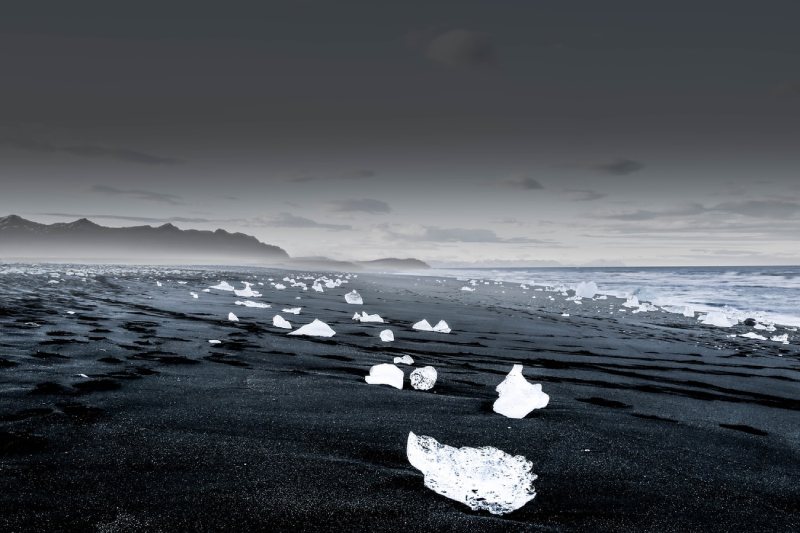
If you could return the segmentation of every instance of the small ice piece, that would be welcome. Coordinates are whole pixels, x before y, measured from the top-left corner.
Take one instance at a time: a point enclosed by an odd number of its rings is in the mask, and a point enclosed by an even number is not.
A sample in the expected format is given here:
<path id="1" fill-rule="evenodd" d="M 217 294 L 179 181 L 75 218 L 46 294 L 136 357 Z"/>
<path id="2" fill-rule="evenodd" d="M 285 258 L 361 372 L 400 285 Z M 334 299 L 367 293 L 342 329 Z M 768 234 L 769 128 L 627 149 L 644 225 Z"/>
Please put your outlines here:
<path id="1" fill-rule="evenodd" d="M 513 365 L 512 369 L 506 377 L 495 389 L 500 395 L 493 405 L 493 411 L 509 418 L 522 419 L 533 410 L 546 407 L 549 402 L 549 396 L 542 392 L 542 384 L 530 384 L 522 374 L 523 365 Z"/>
<path id="2" fill-rule="evenodd" d="M 235 290 L 234 287 L 229 284 L 225 281 L 221 281 L 218 285 L 212 286 L 209 288 L 212 289 L 226 291 L 227 291 L 231 292 Z"/>
<path id="3" fill-rule="evenodd" d="M 570 314 L 568 313 L 562 313 L 561 316 L 564 317 L 570 317 Z"/>
<path id="4" fill-rule="evenodd" d="M 314 321 L 301 327 L 287 334 L 292 335 L 299 335 L 321 337 L 332 337 L 336 332 L 325 323 L 317 319 L 314 320 Z"/>
<path id="5" fill-rule="evenodd" d="M 467 286 L 463 286 L 461 289 L 461 291 L 468 292 L 475 292 L 475 289 L 472 287 Z"/>
<path id="6" fill-rule="evenodd" d="M 194 292 L 190 292 L 190 296 L 191 295 L 193 299 L 198 299 L 199 297 L 198 293 Z"/>
<path id="7" fill-rule="evenodd" d="M 216 345 L 221 344 L 222 341 L 214 339 L 210 340 L 208 340 L 208 343 L 212 345 Z"/>
<path id="8" fill-rule="evenodd" d="M 440 320 L 432 329 L 434 332 L 445 333 L 449 333 L 452 331 L 451 330 L 448 324 L 444 320 Z"/>
<path id="9" fill-rule="evenodd" d="M 404 372 L 394 364 L 385 363 L 371 366 L 369 375 L 365 376 L 365 380 L 368 384 L 375 385 L 388 385 L 402 390 L 403 386 Z"/>
<path id="10" fill-rule="evenodd" d="M 280 283 L 276 284 L 275 283 L 274 288 L 277 290 L 285 290 L 286 288 L 287 287 L 283 284 Z"/>
<path id="11" fill-rule="evenodd" d="M 83 378 L 86 379 L 90 379 L 89 376 L 83 373 L 79 374 L 78 375 L 78 376 Z"/>
<path id="12" fill-rule="evenodd" d="M 228 315 L 228 320 L 234 322 L 238 322 L 239 320 L 237 316 L 233 313 L 231 311 Z"/>
<path id="13" fill-rule="evenodd" d="M 355 312 L 352 318 L 352 320 L 359 321 L 361 320 L 361 316 L 360 312 Z"/>
<path id="14" fill-rule="evenodd" d="M 282 309 L 282 312 L 297 315 L 299 314 L 302 308 L 300 307 L 296 307 L 292 308 L 286 308 Z"/>
<path id="15" fill-rule="evenodd" d="M 363 304 L 363 300 L 360 294 L 355 290 L 345 294 L 345 299 L 348 304 L 361 305 Z"/>
<path id="16" fill-rule="evenodd" d="M 235 301 L 235 305 L 243 306 L 253 308 L 269 308 L 272 306 L 269 304 L 248 300 L 240 301 Z"/>
<path id="17" fill-rule="evenodd" d="M 394 341 L 394 335 L 392 331 L 388 329 L 387 329 L 380 331 L 380 337 L 381 341 L 386 342 L 390 342 Z"/>
<path id="18" fill-rule="evenodd" d="M 598 292 L 598 288 L 594 280 L 589 282 L 581 282 L 576 286 L 575 291 L 575 296 L 579 298 L 585 298 L 590 299 L 594 297 Z"/>
<path id="19" fill-rule="evenodd" d="M 250 283 L 244 282 L 245 288 L 240 290 L 235 290 L 233 291 L 236 296 L 244 298 L 260 297 L 262 294 L 256 291 L 252 290 Z"/>
<path id="20" fill-rule="evenodd" d="M 324 290 L 322 286 L 319 282 L 315 282 L 312 286 L 312 289 L 317 292 L 324 292 Z"/>
<path id="21" fill-rule="evenodd" d="M 426 319 L 424 319 L 412 325 L 412 328 L 416 330 L 423 331 L 433 331 L 433 327 L 430 324 Z"/>
<path id="22" fill-rule="evenodd" d="M 754 332 L 750 332 L 740 335 L 740 337 L 742 337 L 755 340 L 767 340 L 766 337 L 765 337 Z"/>
<path id="23" fill-rule="evenodd" d="M 637 308 L 641 305 L 637 296 L 633 295 L 628 297 L 626 301 L 622 304 L 624 307 L 633 308 Z"/>
<path id="24" fill-rule="evenodd" d="M 522 507 L 537 496 L 533 484 L 538 476 L 531 471 L 534 465 L 523 456 L 512 456 L 501 450 L 491 447 L 472 448 L 468 447 L 456 448 L 442 444 L 429 436 L 418 436 L 410 431 L 407 442 L 407 456 L 410 464 L 423 473 L 425 486 L 443 496 L 465 504 L 473 510 L 484 510 L 497 515 L 506 514 Z"/>
<path id="25" fill-rule="evenodd" d="M 284 329 L 292 329 L 292 325 L 280 315 L 275 315 L 273 318 L 273 326 Z"/>
<path id="26" fill-rule="evenodd" d="M 393 361 L 395 365 L 400 364 L 413 365 L 414 361 L 412 357 L 406 354 L 401 357 L 395 357 Z"/>
<path id="27" fill-rule="evenodd" d="M 786 345 L 790 343 L 789 342 L 788 338 L 789 338 L 788 334 L 782 334 L 784 335 L 780 335 L 772 336 L 770 340 L 775 342 L 779 342 Z"/>
<path id="28" fill-rule="evenodd" d="M 712 311 L 702 316 L 699 319 L 700 322 L 707 325 L 712 325 L 718 327 L 731 327 L 735 325 L 735 323 L 728 316 L 721 312 L 716 311 Z"/>
<path id="29" fill-rule="evenodd" d="M 160 281 L 156 281 L 157 288 L 158 287 L 162 287 L 163 285 Z"/>
<path id="30" fill-rule="evenodd" d="M 376 314 L 371 315 L 364 312 L 356 318 L 354 315 L 354 319 L 359 321 L 363 323 L 384 323 L 383 319 L 380 315 Z"/>
<path id="31" fill-rule="evenodd" d="M 410 375 L 410 381 L 413 388 L 419 390 L 430 390 L 434 386 L 437 379 L 437 372 L 435 368 L 431 366 L 426 366 L 414 370 Z"/>
<path id="32" fill-rule="evenodd" d="M 70 315 L 74 315 L 75 313 L 75 311 L 66 311 L 66 313 Z"/>

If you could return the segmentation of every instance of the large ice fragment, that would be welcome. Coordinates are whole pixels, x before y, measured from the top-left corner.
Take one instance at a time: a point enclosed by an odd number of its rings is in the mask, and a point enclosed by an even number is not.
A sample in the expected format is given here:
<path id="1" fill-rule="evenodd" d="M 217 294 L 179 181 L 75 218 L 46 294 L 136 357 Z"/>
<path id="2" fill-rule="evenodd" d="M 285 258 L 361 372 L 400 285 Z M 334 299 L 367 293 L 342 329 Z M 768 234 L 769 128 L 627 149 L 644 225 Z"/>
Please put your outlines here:
<path id="1" fill-rule="evenodd" d="M 419 368 L 413 371 L 410 375 L 410 381 L 413 388 L 419 390 L 430 390 L 435 384 L 438 376 L 435 368 L 431 366 L 424 366 L 426 367 Z"/>
<path id="2" fill-rule="evenodd" d="M 381 315 L 375 314 L 370 315 L 365 312 L 360 314 L 356 313 L 353 318 L 353 319 L 363 323 L 384 323 L 383 318 L 379 316 Z"/>
<path id="3" fill-rule="evenodd" d="M 363 304 L 363 300 L 360 294 L 355 290 L 345 294 L 345 299 L 348 304 L 361 305 Z"/>
<path id="4" fill-rule="evenodd" d="M 260 303 L 262 302 L 257 302 L 249 300 L 243 300 L 245 301 L 235 300 L 235 305 L 243 306 L 247 307 L 256 308 L 270 308 L 271 306 L 270 304 Z"/>
<path id="5" fill-rule="evenodd" d="M 387 329 L 380 331 L 380 337 L 381 341 L 386 342 L 390 342 L 394 341 L 394 335 L 392 331 L 388 329 Z"/>
<path id="6" fill-rule="evenodd" d="M 465 504 L 473 510 L 485 510 L 497 515 L 505 514 L 520 508 L 537 496 L 533 484 L 537 477 L 532 471 L 532 463 L 522 456 L 512 456 L 501 450 L 491 447 L 472 448 L 468 447 L 456 448 L 442 444 L 429 436 L 418 436 L 410 431 L 407 443 L 407 456 L 410 463 L 423 473 L 425 486 L 441 495 Z"/>
<path id="7" fill-rule="evenodd" d="M 245 288 L 240 290 L 235 290 L 233 291 L 236 296 L 244 298 L 261 297 L 261 293 L 253 290 L 250 283 L 244 282 Z"/>
<path id="8" fill-rule="evenodd" d="M 542 384 L 529 384 L 522 374 L 523 365 L 513 365 L 512 369 L 503 381 L 495 389 L 500 395 L 493 405 L 493 410 L 498 413 L 509 418 L 521 419 L 533 410 L 546 407 L 549 401 L 549 396 L 542 392 Z"/>
<path id="9" fill-rule="evenodd" d="M 365 381 L 369 384 L 388 385 L 402 390 L 403 386 L 404 372 L 399 368 L 393 364 L 386 363 L 371 366 L 369 375 L 365 376 Z"/>
<path id="10" fill-rule="evenodd" d="M 273 326 L 284 329 L 292 329 L 292 326 L 289 321 L 288 321 L 278 314 L 273 317 Z"/>
<path id="11" fill-rule="evenodd" d="M 445 333 L 449 333 L 452 331 L 451 330 L 448 324 L 443 320 L 441 320 L 432 328 L 434 332 Z"/>
<path id="12" fill-rule="evenodd" d="M 234 322 L 238 322 L 239 320 L 237 316 L 234 313 L 230 312 L 228 316 L 228 320 Z"/>
<path id="13" fill-rule="evenodd" d="M 581 282 L 576 286 L 575 291 L 575 296 L 579 298 L 585 298 L 589 299 L 594 298 L 598 291 L 598 288 L 595 282 L 592 281 L 588 282 Z"/>
<path id="14" fill-rule="evenodd" d="M 299 335 L 321 337 L 332 337 L 336 332 L 325 323 L 317 319 L 314 320 L 314 321 L 301 327 L 294 331 L 288 333 L 288 335 Z"/>
<path id="15" fill-rule="evenodd" d="M 424 319 L 412 325 L 412 328 L 416 330 L 425 331 L 433 331 L 433 327 L 430 324 L 426 319 Z"/>
<path id="16" fill-rule="evenodd" d="M 734 322 L 725 314 L 721 312 L 717 311 L 713 311 L 701 316 L 699 319 L 700 322 L 707 325 L 712 325 L 718 327 L 731 327 L 735 325 L 738 321 Z"/>
<path id="17" fill-rule="evenodd" d="M 234 291 L 234 287 L 229 284 L 225 281 L 221 281 L 218 285 L 212 286 L 209 288 L 212 289 L 226 291 Z"/>
<path id="18" fill-rule="evenodd" d="M 402 364 L 413 365 L 414 361 L 412 357 L 406 354 L 401 357 L 395 357 L 393 361 L 395 365 L 396 364 Z"/>

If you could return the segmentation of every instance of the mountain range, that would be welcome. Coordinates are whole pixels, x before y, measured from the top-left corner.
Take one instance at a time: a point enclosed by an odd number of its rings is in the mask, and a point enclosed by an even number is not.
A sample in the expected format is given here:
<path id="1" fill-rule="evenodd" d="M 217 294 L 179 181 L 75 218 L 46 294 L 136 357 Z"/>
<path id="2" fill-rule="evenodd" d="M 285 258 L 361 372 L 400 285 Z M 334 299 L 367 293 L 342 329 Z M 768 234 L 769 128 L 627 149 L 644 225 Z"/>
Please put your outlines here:
<path id="1" fill-rule="evenodd" d="M 14 215 L 0 217 L 0 261 L 33 260 L 42 261 L 120 262 L 171 264 L 261 264 L 265 265 L 313 267 L 321 269 L 353 269 L 404 270 L 429 268 L 427 264 L 419 260 L 388 258 L 361 262 L 335 261 L 324 257 L 292 259 L 285 250 L 277 246 L 264 243 L 252 236 L 241 233 L 232 233 L 219 228 L 215 231 L 195 230 L 182 230 L 171 224 L 114 228 L 99 225 L 85 218 L 67 223 L 42 224 Z"/>

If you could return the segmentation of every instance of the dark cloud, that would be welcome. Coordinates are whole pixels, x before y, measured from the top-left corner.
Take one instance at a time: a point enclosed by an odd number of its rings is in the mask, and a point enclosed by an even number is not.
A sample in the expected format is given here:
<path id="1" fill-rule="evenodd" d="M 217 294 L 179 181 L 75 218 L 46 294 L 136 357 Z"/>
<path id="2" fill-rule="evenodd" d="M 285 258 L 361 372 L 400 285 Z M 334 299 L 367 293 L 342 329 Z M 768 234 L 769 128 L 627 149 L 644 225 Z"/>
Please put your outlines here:
<path id="1" fill-rule="evenodd" d="M 162 218 L 119 215 L 103 214 L 84 214 L 64 213 L 46 212 L 48 213 L 37 213 L 43 216 L 58 217 L 72 219 L 77 219 L 82 218 L 104 220 L 116 220 L 136 222 L 161 224 L 166 223 L 207 223 L 230 222 L 230 220 L 187 217 L 170 217 Z"/>
<path id="2" fill-rule="evenodd" d="M 453 67 L 463 67 L 470 68 L 495 66 L 498 60 L 495 48 L 491 38 L 488 34 L 464 29 L 454 29 L 438 34 L 428 41 L 424 48 L 425 55 L 433 61 Z"/>
<path id="3" fill-rule="evenodd" d="M 90 188 L 94 192 L 108 195 L 123 196 L 149 201 L 165 203 L 172 205 L 184 205 L 181 197 L 176 195 L 143 190 L 137 190 L 119 189 L 115 187 L 104 185 L 95 185 Z"/>
<path id="4" fill-rule="evenodd" d="M 580 202 L 584 202 L 593 201 L 607 197 L 608 195 L 604 193 L 600 193 L 595 191 L 590 190 L 572 189 L 568 189 L 564 191 L 569 194 L 572 201 Z"/>
<path id="5" fill-rule="evenodd" d="M 268 219 L 261 218 L 252 220 L 248 225 L 257 226 L 262 226 L 303 229 L 323 229 L 337 231 L 352 230 L 351 226 L 347 225 L 323 223 L 318 222 L 311 219 L 299 216 L 287 212 L 283 212 L 276 216 Z"/>
<path id="6" fill-rule="evenodd" d="M 629 159 L 621 158 L 609 162 L 596 165 L 592 168 L 600 172 L 611 175 L 622 176 L 632 174 L 643 169 L 645 165 L 641 162 Z"/>
<path id="7" fill-rule="evenodd" d="M 800 96 L 800 82 L 789 82 L 791 83 L 786 83 L 779 87 L 777 91 L 778 95 L 786 97 L 796 97 Z"/>
<path id="8" fill-rule="evenodd" d="M 374 199 L 365 198 L 363 199 L 350 199 L 331 202 L 335 207 L 335 211 L 346 212 L 362 212 L 372 214 L 385 214 L 391 212 L 391 207 L 385 202 Z"/>
<path id="9" fill-rule="evenodd" d="M 603 218 L 626 221 L 644 221 L 660 219 L 693 216 L 712 213 L 721 213 L 731 215 L 736 215 L 753 218 L 779 219 L 789 219 L 800 216 L 800 203 L 786 200 L 769 199 L 765 200 L 751 200 L 723 203 L 711 206 L 704 206 L 700 204 L 691 204 L 682 208 L 658 210 L 640 210 L 602 215 Z"/>
<path id="10" fill-rule="evenodd" d="M 2 138 L 0 143 L 8 146 L 27 151 L 43 153 L 66 153 L 74 156 L 88 158 L 104 158 L 145 165 L 171 165 L 182 164 L 181 160 L 173 158 L 158 156 L 128 149 L 114 148 L 88 144 L 61 146 L 46 142 L 23 138 Z"/>
<path id="11" fill-rule="evenodd" d="M 503 238 L 491 230 L 480 228 L 446 228 L 435 226 L 426 226 L 410 231 L 402 231 L 388 224 L 375 226 L 384 232 L 390 239 L 418 242 L 451 243 L 494 243 L 517 244 L 541 244 L 551 246 L 557 246 L 556 241 L 536 239 L 524 237 Z"/>
<path id="12" fill-rule="evenodd" d="M 534 178 L 527 176 L 515 176 L 502 182 L 506 185 L 513 188 L 527 190 L 540 190 L 544 188 L 542 184 Z"/>

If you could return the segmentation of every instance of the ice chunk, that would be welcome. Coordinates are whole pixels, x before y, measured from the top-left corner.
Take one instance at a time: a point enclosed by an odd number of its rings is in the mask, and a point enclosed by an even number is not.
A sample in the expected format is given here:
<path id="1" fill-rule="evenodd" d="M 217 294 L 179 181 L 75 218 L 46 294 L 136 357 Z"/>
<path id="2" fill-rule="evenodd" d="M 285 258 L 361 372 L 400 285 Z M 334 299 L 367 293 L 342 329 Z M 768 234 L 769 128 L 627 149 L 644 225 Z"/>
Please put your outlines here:
<path id="1" fill-rule="evenodd" d="M 434 332 L 445 333 L 450 333 L 451 331 L 450 327 L 448 325 L 444 320 L 441 320 L 432 328 Z"/>
<path id="2" fill-rule="evenodd" d="M 549 396 L 542 392 L 541 384 L 530 384 L 522 374 L 523 365 L 513 365 L 512 369 L 506 377 L 495 389 L 500 395 L 493 405 L 493 411 L 509 418 L 522 419 L 533 410 L 546 407 L 549 401 Z"/>
<path id="3" fill-rule="evenodd" d="M 473 510 L 484 510 L 497 515 L 505 514 L 520 508 L 537 496 L 533 484 L 537 477 L 532 471 L 532 463 L 522 456 L 512 456 L 501 450 L 491 447 L 472 448 L 468 447 L 456 448 L 442 444 L 429 436 L 418 436 L 410 431 L 407 443 L 407 456 L 410 463 L 423 473 L 425 486 L 443 496 L 465 504 Z"/>
<path id="4" fill-rule="evenodd" d="M 199 297 L 198 293 L 194 292 L 190 292 L 190 296 L 191 295 L 193 299 L 198 299 Z"/>
<path id="5" fill-rule="evenodd" d="M 287 287 L 283 284 L 277 283 L 279 284 L 275 284 L 274 287 L 277 290 L 285 290 L 286 288 Z"/>
<path id="6" fill-rule="evenodd" d="M 598 292 L 598 288 L 594 280 L 589 282 L 581 282 L 576 286 L 575 291 L 575 296 L 579 298 L 585 298 L 590 299 L 594 297 Z"/>
<path id="7" fill-rule="evenodd" d="M 412 357 L 406 354 L 401 357 L 395 357 L 393 361 L 395 365 L 400 364 L 413 365 L 414 361 Z"/>
<path id="8" fill-rule="evenodd" d="M 235 305 L 243 306 L 253 308 L 269 308 L 272 306 L 269 304 L 248 300 L 240 301 L 235 301 Z"/>
<path id="9" fill-rule="evenodd" d="M 461 289 L 461 291 L 470 292 L 475 292 L 475 289 L 472 287 L 467 286 L 463 286 Z"/>
<path id="10" fill-rule="evenodd" d="M 284 329 L 292 329 L 292 325 L 280 315 L 275 315 L 273 318 L 273 326 Z"/>
<path id="11" fill-rule="evenodd" d="M 412 325 L 412 328 L 416 330 L 423 331 L 433 331 L 433 327 L 430 324 L 426 319 L 424 319 Z"/>
<path id="12" fill-rule="evenodd" d="M 212 289 L 226 291 L 230 291 L 228 292 L 234 291 L 234 287 L 229 284 L 225 281 L 221 281 L 218 285 L 212 286 L 209 288 Z"/>
<path id="13" fill-rule="evenodd" d="M 399 368 L 393 364 L 386 363 L 371 366 L 369 375 L 364 377 L 367 384 L 388 385 L 402 390 L 403 386 L 404 372 Z"/>
<path id="14" fill-rule="evenodd" d="M 214 339 L 210 340 L 208 340 L 208 343 L 212 345 L 216 345 L 221 344 L 222 341 Z"/>
<path id="15" fill-rule="evenodd" d="M 315 282 L 312 286 L 312 289 L 317 292 L 324 292 L 324 290 L 322 286 L 319 282 Z"/>
<path id="16" fill-rule="evenodd" d="M 361 305 L 363 304 L 363 300 L 360 294 L 355 290 L 345 294 L 345 299 L 348 304 Z"/>
<path id="17" fill-rule="evenodd" d="M 784 335 L 780 335 L 772 336 L 770 340 L 775 342 L 779 342 L 786 345 L 789 344 L 789 338 L 788 334 L 782 334 Z"/>
<path id="18" fill-rule="evenodd" d="M 435 368 L 431 366 L 424 366 L 426 367 L 419 368 L 413 371 L 410 375 L 410 381 L 413 388 L 419 390 L 430 390 L 434 386 L 437 379 L 437 372 Z"/>
<path id="19" fill-rule="evenodd" d="M 626 301 L 622 304 L 624 307 L 633 308 L 637 308 L 641 305 L 637 296 L 633 295 L 628 297 Z"/>
<path id="20" fill-rule="evenodd" d="M 332 337 L 336 332 L 325 323 L 317 319 L 314 320 L 314 321 L 301 327 L 287 334 L 292 335 L 299 335 L 321 337 Z"/>
<path id="21" fill-rule="evenodd" d="M 260 297 L 262 294 L 258 292 L 253 290 L 250 283 L 244 282 L 245 288 L 240 290 L 235 290 L 233 291 L 236 296 L 244 298 Z"/>
<path id="22" fill-rule="evenodd" d="M 228 315 L 228 320 L 234 322 L 238 322 L 239 320 L 237 316 L 233 313 L 231 311 Z"/>
<path id="23" fill-rule="evenodd" d="M 162 287 L 163 285 L 160 281 L 156 281 L 157 288 L 158 287 Z"/>
<path id="24" fill-rule="evenodd" d="M 749 338 L 749 339 L 758 340 L 767 340 L 766 337 L 765 337 L 754 332 L 750 332 L 740 335 L 740 337 Z"/>
<path id="25" fill-rule="evenodd" d="M 721 312 L 713 311 L 701 316 L 699 319 L 700 322 L 707 325 L 712 325 L 718 327 L 730 327 L 734 326 L 736 322 L 732 321 L 728 316 Z"/>
<path id="26" fill-rule="evenodd" d="M 380 337 L 381 341 L 386 342 L 390 342 L 394 341 L 394 335 L 392 331 L 388 329 L 387 329 L 380 331 Z"/>
<path id="27" fill-rule="evenodd" d="M 359 321 L 363 323 L 384 323 L 384 319 L 377 314 L 370 315 L 365 312 L 360 315 L 359 316 L 357 312 L 354 319 Z"/>
<path id="28" fill-rule="evenodd" d="M 302 308 L 300 307 L 296 307 L 292 308 L 286 308 L 282 309 L 282 312 L 298 315 L 300 312 Z"/>

